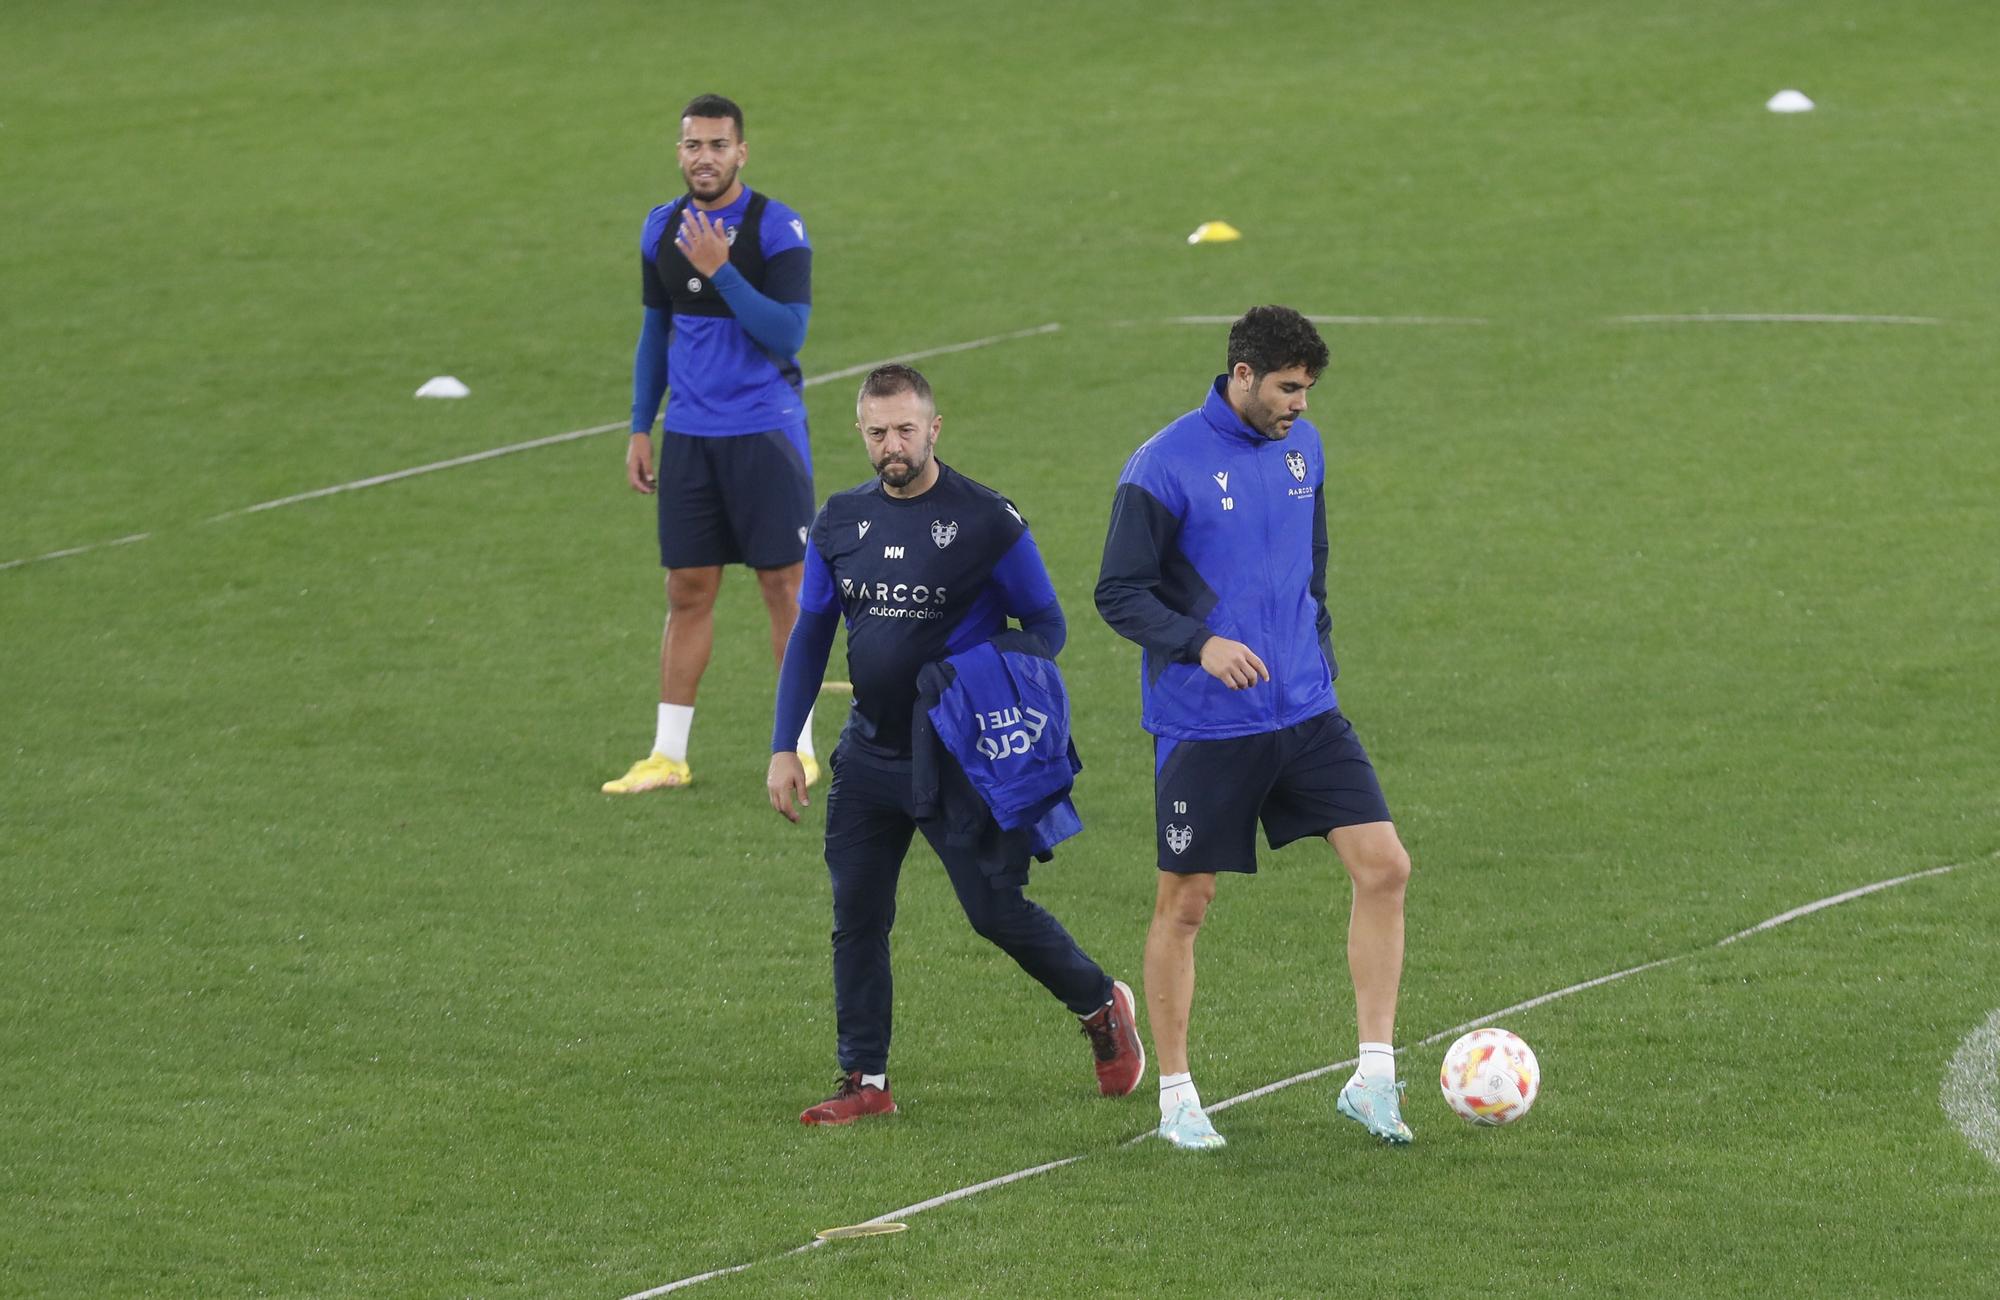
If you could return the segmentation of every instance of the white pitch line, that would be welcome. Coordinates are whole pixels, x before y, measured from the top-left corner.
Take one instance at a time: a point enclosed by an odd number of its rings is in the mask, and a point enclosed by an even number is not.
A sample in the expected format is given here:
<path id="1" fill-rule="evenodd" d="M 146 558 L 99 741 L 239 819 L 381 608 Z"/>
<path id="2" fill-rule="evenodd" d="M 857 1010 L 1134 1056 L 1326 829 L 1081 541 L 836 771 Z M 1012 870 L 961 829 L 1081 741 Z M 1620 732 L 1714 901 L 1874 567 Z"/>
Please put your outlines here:
<path id="1" fill-rule="evenodd" d="M 825 1244 L 824 1240 L 816 1238 L 804 1244 L 764 1260 L 725 1267 L 685 1278 L 631 1295 L 624 1300 L 647 1300 L 695 1285 L 704 1281 L 745 1271 L 759 1263 L 774 1262 L 800 1254 Z"/>
<path id="2" fill-rule="evenodd" d="M 99 549 L 126 545 L 145 540 L 151 536 L 151 532 L 143 532 L 103 542 L 68 548 L 31 557 L 22 558 L 0 563 L 0 571 L 35 563 L 71 557 Z"/>
<path id="3" fill-rule="evenodd" d="M 1786 313 L 1696 313 L 1681 314 L 1620 315 L 1603 318 L 1609 323 L 1636 324 L 1709 323 L 1876 324 L 1885 325 L 1940 325 L 1948 323 L 1942 318 L 1916 316 Z"/>
<path id="4" fill-rule="evenodd" d="M 1077 1155 L 1009 1173 L 878 1215 L 863 1222 L 863 1226 L 891 1222 L 995 1188 L 1016 1182 L 1078 1162 L 1086 1157 Z M 629 1296 L 624 1300 L 647 1300 L 717 1277 L 743 1271 L 761 1262 L 771 1262 L 799 1254 L 825 1244 L 826 1240 L 816 1237 L 811 1241 L 765 1260 L 736 1265 L 685 1278 Z"/>
<path id="5" fill-rule="evenodd" d="M 264 502 L 216 516 L 206 522 L 214 522 L 470 464 L 629 427 L 629 422 L 618 422 L 556 434 Z M 1059 331 L 1060 323 L 1051 322 L 1040 326 L 919 351 L 865 363 L 806 378 L 802 386 L 810 387 L 843 378 L 866 373 L 879 366 L 986 347 L 997 343 Z"/>
<path id="6" fill-rule="evenodd" d="M 1704 947 L 1685 953 L 1655 960 L 1555 990 L 1437 1032 L 1397 1050 L 1400 1054 L 1571 995 L 1696 956 L 1848 901 L 1914 881 L 1951 872 L 1966 864 L 1950 864 L 1859 887 L 1789 910 Z M 1087 1157 L 1085 1153 L 1031 1167 L 948 1192 L 865 1221 L 871 1223 L 900 1219 L 998 1187 L 1079 1162 Z M 1994 1141 L 2000 1144 L 2000 1115 L 1994 1112 L 1994 1054 L 2000 1050 L 2000 1010 L 1985 1027 L 1994 1031 L 1993 1041 L 1960 1052 L 1977 1063 L 1983 1050 L 1986 1073 L 1983 1092 L 1973 1095 L 1988 1108 L 1971 1112 L 1981 1119 L 1992 1115 Z M 1206 1111 L 1217 1112 L 1354 1065 L 1352 1058 L 1315 1068 L 1207 1105 Z M 785 1258 L 822 1244 L 819 1239 L 764 1259 L 699 1274 L 629 1296 L 623 1300 L 643 1300 L 714 1278 Z M 1130 1147 L 1154 1135 L 1148 1130 L 1121 1144 Z"/>
<path id="7" fill-rule="evenodd" d="M 476 463 L 537 448 L 559 444 L 630 427 L 623 421 L 559 433 L 261 502 L 213 516 L 202 522 L 215 523 L 287 506 Z M 969 351 L 1019 339 L 1059 332 L 1060 322 L 1049 322 L 1038 326 L 922 350 L 860 364 L 805 378 L 802 385 L 809 387 L 869 372 L 880 365 L 909 362 L 936 356 Z M 79 555 L 97 549 L 145 540 L 153 534 L 140 533 L 106 542 L 90 544 L 0 563 L 0 570 Z"/>
<path id="8" fill-rule="evenodd" d="M 2000 1008 L 1996 1008 L 1984 1023 L 1963 1040 L 1950 1063 L 1943 1082 L 1940 1099 L 1943 1109 L 1974 1147 L 1995 1164 L 2000 1164 Z"/>
<path id="9" fill-rule="evenodd" d="M 445 460 L 369 477 L 271 500 L 219 514 L 204 522 L 213 523 L 346 492 L 380 485 L 416 476 L 468 465 L 527 450 L 575 440 L 629 426 L 627 422 L 617 422 L 557 434 L 485 450 Z"/>
<path id="10" fill-rule="evenodd" d="M 910 362 L 936 356 L 968 351 L 993 345 L 998 343 L 1059 332 L 1062 327 L 1059 322 L 1051 322 L 1042 325 L 964 342 L 946 345 L 864 363 L 809 378 L 803 382 L 808 387 L 838 379 L 864 374 L 882 365 Z"/>
<path id="11" fill-rule="evenodd" d="M 1305 318 L 1317 324 L 1363 326 L 1372 325 L 1454 326 L 1480 326 L 1492 323 L 1485 318 L 1443 316 L 1329 315 L 1308 314 Z M 1228 315 L 1183 315 L 1165 318 L 1163 323 L 1191 325 L 1231 325 L 1240 317 Z"/>
<path id="12" fill-rule="evenodd" d="M 1945 873 L 1954 870 L 1956 866 L 1943 866 L 1864 886 L 1787 911 L 1745 930 L 1722 939 L 1715 946 L 1720 947 L 1773 928 L 1817 911 L 1840 904 L 1871 893 L 1898 886 L 1913 880 Z"/>

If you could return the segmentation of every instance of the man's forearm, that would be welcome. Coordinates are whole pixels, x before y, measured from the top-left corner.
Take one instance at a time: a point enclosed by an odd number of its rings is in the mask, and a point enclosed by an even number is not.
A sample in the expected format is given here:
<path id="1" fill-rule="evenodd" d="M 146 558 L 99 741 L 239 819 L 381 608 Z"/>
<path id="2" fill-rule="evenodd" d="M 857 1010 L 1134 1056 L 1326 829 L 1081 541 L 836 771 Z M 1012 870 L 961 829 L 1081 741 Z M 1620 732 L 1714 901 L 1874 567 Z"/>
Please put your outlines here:
<path id="1" fill-rule="evenodd" d="M 668 362 L 668 337 L 670 330 L 667 313 L 657 308 L 648 307 L 635 353 L 631 429 L 633 433 L 650 433 L 669 383 Z"/>
<path id="2" fill-rule="evenodd" d="M 779 675 L 772 745 L 774 753 L 794 750 L 823 681 L 839 619 L 837 612 L 801 609 L 792 629 Z"/>

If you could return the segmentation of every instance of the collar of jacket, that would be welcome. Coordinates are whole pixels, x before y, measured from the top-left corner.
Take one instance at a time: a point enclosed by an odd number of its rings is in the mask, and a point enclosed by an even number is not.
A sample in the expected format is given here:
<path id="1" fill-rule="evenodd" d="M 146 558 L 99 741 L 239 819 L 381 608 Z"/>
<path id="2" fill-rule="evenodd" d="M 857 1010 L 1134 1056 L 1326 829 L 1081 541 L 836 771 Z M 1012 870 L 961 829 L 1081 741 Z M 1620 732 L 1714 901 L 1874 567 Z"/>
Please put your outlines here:
<path id="1" fill-rule="evenodd" d="M 1208 424 L 1226 440 L 1248 443 L 1255 446 L 1267 446 L 1284 439 L 1270 439 L 1247 424 L 1235 410 L 1226 397 L 1227 373 L 1216 377 L 1202 406 L 1201 413 Z"/>

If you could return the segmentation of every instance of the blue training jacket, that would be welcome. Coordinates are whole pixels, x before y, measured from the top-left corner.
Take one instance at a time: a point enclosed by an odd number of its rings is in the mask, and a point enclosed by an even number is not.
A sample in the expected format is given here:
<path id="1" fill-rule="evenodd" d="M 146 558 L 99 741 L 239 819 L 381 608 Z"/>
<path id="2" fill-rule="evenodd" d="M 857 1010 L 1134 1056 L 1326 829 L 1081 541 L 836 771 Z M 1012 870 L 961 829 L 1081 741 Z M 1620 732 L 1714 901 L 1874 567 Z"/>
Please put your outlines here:
<path id="1" fill-rule="evenodd" d="M 1069 796 L 1081 765 L 1070 737 L 1068 699 L 1060 672 L 1033 633 L 1009 632 L 925 668 L 919 675 L 919 710 L 940 747 L 954 760 L 981 807 L 950 807 L 957 782 L 945 779 L 945 772 L 912 771 L 920 816 L 933 800 L 949 824 L 974 825 L 990 817 L 1003 831 L 1026 830 L 1033 854 L 1044 857 L 1055 844 L 1081 831 L 1082 823 Z M 912 745 L 919 769 L 928 768 L 928 745 Z"/>
<path id="2" fill-rule="evenodd" d="M 1258 734 L 1289 727 L 1336 707 L 1334 659 L 1324 583 L 1328 546 L 1323 498 L 1324 464 L 1320 434 L 1304 417 L 1295 421 L 1286 437 L 1271 440 L 1244 423 L 1224 397 L 1225 376 L 1216 378 L 1203 405 L 1174 421 L 1138 448 L 1125 466 L 1116 492 L 1095 598 L 1098 610 L 1115 631 L 1142 646 L 1142 724 L 1149 733 L 1171 739 L 1216 739 Z M 1217 635 L 1244 643 L 1265 663 L 1272 680 L 1235 692 L 1200 667 L 1201 645 Z"/>

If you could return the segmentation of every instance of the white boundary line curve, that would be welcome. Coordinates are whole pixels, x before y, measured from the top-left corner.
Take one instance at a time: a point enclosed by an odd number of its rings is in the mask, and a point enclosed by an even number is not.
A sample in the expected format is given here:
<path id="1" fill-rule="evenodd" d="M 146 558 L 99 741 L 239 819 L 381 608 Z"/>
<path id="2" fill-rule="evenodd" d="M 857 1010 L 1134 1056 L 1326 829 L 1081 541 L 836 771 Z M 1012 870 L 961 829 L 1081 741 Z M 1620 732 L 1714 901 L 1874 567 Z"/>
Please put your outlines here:
<path id="1" fill-rule="evenodd" d="M 1604 318 L 1608 323 L 1631 324 L 1724 323 L 1846 324 L 1911 325 L 1940 325 L 1948 323 L 1942 318 L 1914 316 L 1850 314 L 1774 313 L 1695 313 L 1691 314 L 1648 314 L 1611 316 Z"/>
<path id="2" fill-rule="evenodd" d="M 1748 928 L 1688 952 L 1647 962 L 1546 993 L 1437 1032 L 1398 1049 L 1398 1054 L 1429 1045 L 1562 998 L 1700 955 L 1837 905 L 1890 888 L 1957 870 L 1968 864 L 1956 863 L 1922 870 L 1852 889 L 1788 910 Z M 1030 1167 L 951 1191 L 865 1220 L 869 1224 L 903 1218 L 996 1188 L 1077 1163 L 1088 1156 L 1089 1152 Z M 767 1257 L 686 1277 L 626 1296 L 623 1300 L 647 1300 L 756 1266 L 795 1256 L 826 1243 L 816 1238 L 807 1243 Z M 1976 1094 L 1994 1120 L 1993 1139 L 2000 1146 L 2000 1115 L 1993 1112 L 1996 1089 L 1994 1054 L 2000 1047 L 2000 1009 L 1996 1011 L 1986 1026 L 1973 1037 L 1992 1029 L 1993 1041 L 1977 1049 L 1961 1049 L 1961 1055 L 1978 1062 L 1981 1049 L 1986 1052 L 1985 1092 Z M 1208 1112 L 1220 1111 L 1357 1064 L 1353 1058 L 1324 1065 L 1207 1105 Z M 1133 1146 L 1154 1135 L 1148 1130 L 1120 1145 Z"/>
<path id="3" fill-rule="evenodd" d="M 1962 1041 L 1948 1067 L 1941 1087 L 1940 1102 L 1945 1112 L 1976 1150 L 2000 1166 L 2000 1007 Z"/>
<path id="4" fill-rule="evenodd" d="M 36 563 L 80 555 L 94 550 L 126 545 L 146 540 L 153 535 L 149 532 L 142 532 L 111 540 L 67 548 L 35 556 L 21 558 L 0 563 L 0 571 Z"/>
<path id="5" fill-rule="evenodd" d="M 528 450 L 559 444 L 629 427 L 628 422 L 622 421 L 572 430 L 261 502 L 219 514 L 202 521 L 211 524 L 351 491 L 382 485 L 421 475 L 469 465 Z M 1063 326 L 1057 321 L 1036 326 L 905 353 L 804 378 L 802 386 L 809 387 L 866 373 L 878 366 L 973 350 L 1020 339 L 1059 332 Z M 105 542 L 88 544 L 0 563 L 1 570 L 80 555 L 103 548 L 130 544 L 151 538 L 152 532 L 143 532 Z"/>

